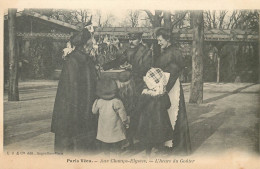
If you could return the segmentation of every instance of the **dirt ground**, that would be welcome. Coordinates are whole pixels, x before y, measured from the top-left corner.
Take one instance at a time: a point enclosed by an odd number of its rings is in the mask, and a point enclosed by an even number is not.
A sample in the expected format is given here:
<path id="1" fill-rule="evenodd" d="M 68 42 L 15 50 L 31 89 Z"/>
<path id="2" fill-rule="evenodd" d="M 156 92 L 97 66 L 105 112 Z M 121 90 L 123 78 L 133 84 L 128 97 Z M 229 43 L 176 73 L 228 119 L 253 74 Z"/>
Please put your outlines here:
<path id="1" fill-rule="evenodd" d="M 183 84 L 187 111 L 190 129 L 190 134 L 193 154 L 211 154 L 222 153 L 231 150 L 236 150 L 251 153 L 259 153 L 259 114 L 260 110 L 259 101 L 260 84 L 242 83 L 204 83 L 204 103 L 200 105 L 192 104 L 188 104 L 189 96 L 189 84 Z M 4 95 L 4 152 L 9 153 L 18 151 L 47 152 L 54 152 L 54 134 L 50 132 L 51 117 L 58 81 L 29 81 L 19 83 L 20 97 L 20 102 L 8 102 L 6 92 Z M 125 152 L 127 154 L 135 155 L 145 153 L 142 151 L 137 151 L 133 153 Z"/>

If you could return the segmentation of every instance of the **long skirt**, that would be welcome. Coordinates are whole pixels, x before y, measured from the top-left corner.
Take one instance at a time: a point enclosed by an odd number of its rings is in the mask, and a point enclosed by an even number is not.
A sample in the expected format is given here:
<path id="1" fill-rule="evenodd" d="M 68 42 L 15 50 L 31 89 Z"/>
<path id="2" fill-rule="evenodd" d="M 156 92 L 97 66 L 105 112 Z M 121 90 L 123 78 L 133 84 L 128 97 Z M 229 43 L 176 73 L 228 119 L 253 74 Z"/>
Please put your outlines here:
<path id="1" fill-rule="evenodd" d="M 171 107 L 168 110 L 169 117 L 174 131 L 173 136 L 173 140 L 165 143 L 166 146 L 173 147 L 173 150 L 175 154 L 180 154 L 187 155 L 191 153 L 191 146 L 189 130 L 188 122 L 185 104 L 183 89 L 179 79 L 177 79 L 172 89 L 170 90 L 169 95 L 171 103 Z"/>

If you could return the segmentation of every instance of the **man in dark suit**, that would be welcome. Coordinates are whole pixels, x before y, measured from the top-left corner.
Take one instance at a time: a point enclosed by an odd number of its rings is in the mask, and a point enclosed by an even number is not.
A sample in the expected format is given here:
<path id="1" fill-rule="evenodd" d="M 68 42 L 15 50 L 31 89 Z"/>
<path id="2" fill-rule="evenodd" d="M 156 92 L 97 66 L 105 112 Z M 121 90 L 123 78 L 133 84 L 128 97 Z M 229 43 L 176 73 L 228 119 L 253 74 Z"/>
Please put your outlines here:
<path id="1" fill-rule="evenodd" d="M 108 70 L 109 69 L 118 67 L 126 62 L 132 66 L 131 72 L 133 83 L 134 81 L 134 86 L 133 101 L 130 112 L 128 110 L 128 114 L 130 115 L 130 126 L 128 134 L 128 139 L 130 143 L 130 147 L 134 146 L 133 145 L 133 138 L 135 134 L 136 128 L 137 123 L 139 118 L 138 112 L 136 110 L 136 106 L 138 102 L 138 100 L 145 85 L 143 78 L 148 70 L 151 68 L 152 62 L 152 50 L 146 46 L 142 43 L 142 32 L 129 32 L 128 35 L 129 41 L 129 45 L 126 50 L 120 52 L 115 55 L 117 55 L 116 59 L 110 62 L 103 65 L 102 66 L 104 70 Z"/>
<path id="2" fill-rule="evenodd" d="M 110 62 L 103 65 L 102 66 L 104 70 L 107 70 L 113 68 L 118 67 L 126 62 L 132 65 L 132 71 L 131 69 L 133 79 L 135 83 L 135 89 L 138 94 L 141 94 L 144 84 L 143 79 L 143 75 L 144 77 L 147 71 L 148 71 L 152 64 L 152 50 L 146 46 L 142 44 L 142 32 L 130 32 L 129 34 L 128 32 L 129 41 L 129 45 L 125 51 L 116 54 L 117 58 L 114 60 Z"/>

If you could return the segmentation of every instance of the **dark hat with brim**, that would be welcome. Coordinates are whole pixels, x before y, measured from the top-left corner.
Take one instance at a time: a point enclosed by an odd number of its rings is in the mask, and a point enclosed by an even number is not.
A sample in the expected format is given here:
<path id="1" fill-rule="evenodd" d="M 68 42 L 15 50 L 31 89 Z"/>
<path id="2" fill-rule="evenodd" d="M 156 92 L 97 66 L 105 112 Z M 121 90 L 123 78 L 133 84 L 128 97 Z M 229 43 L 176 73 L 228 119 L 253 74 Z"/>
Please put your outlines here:
<path id="1" fill-rule="evenodd" d="M 71 41 L 72 46 L 81 46 L 85 44 L 91 37 L 91 33 L 87 30 L 89 29 L 84 28 L 82 31 L 75 33 L 70 39 L 70 43 Z"/>
<path id="2" fill-rule="evenodd" d="M 99 98 L 107 100 L 113 99 L 116 96 L 118 89 L 116 82 L 110 78 L 100 78 L 102 79 L 98 80 L 96 88 L 96 94 Z"/>
<path id="3" fill-rule="evenodd" d="M 143 32 L 129 32 L 128 34 L 128 38 L 131 39 L 141 39 L 142 37 Z"/>

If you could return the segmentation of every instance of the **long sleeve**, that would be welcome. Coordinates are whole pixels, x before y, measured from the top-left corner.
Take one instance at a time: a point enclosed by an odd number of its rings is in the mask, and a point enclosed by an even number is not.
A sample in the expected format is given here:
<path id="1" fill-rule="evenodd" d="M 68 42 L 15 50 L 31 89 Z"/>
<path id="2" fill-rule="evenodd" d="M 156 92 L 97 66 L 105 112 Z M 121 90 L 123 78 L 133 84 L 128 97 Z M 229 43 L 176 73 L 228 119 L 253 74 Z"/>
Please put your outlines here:
<path id="1" fill-rule="evenodd" d="M 169 92 L 174 85 L 176 81 L 179 77 L 184 66 L 184 59 L 182 55 L 182 52 L 175 46 L 170 46 L 162 52 L 160 57 L 158 57 L 154 65 L 156 67 L 160 68 L 165 72 L 171 73 L 170 74 L 170 78 L 166 88 L 167 92 L 168 90 Z"/>
<path id="2" fill-rule="evenodd" d="M 145 75 L 148 70 L 152 67 L 152 49 L 151 51 L 148 47 L 144 53 L 143 57 L 142 58 L 142 66 L 139 66 L 142 68 L 141 73 L 143 76 Z"/>
<path id="3" fill-rule="evenodd" d="M 118 114 L 123 123 L 126 123 L 128 121 L 126 112 L 123 104 L 122 101 L 117 99 L 113 105 L 113 107 L 114 111 Z"/>
<path id="4" fill-rule="evenodd" d="M 166 87 L 166 90 L 169 92 L 172 88 L 174 85 L 176 81 L 179 77 L 181 72 L 181 69 L 177 64 L 173 63 L 169 65 L 164 71 L 168 72 L 170 73 L 170 77 L 168 83 Z"/>
<path id="5" fill-rule="evenodd" d="M 169 91 L 171 90 L 174 85 L 176 81 L 180 76 L 184 66 L 184 59 L 181 52 L 178 50 L 176 50 L 171 53 L 171 57 L 170 63 L 164 68 L 166 69 L 162 70 L 170 73 L 170 76 L 169 81 L 166 87 L 166 90 Z"/>
<path id="6" fill-rule="evenodd" d="M 127 61 L 127 56 L 126 58 L 125 52 L 123 53 L 115 54 L 117 55 L 116 59 L 113 60 L 109 62 L 102 65 L 103 69 L 106 70 L 117 67 L 121 65 L 125 62 Z"/>

